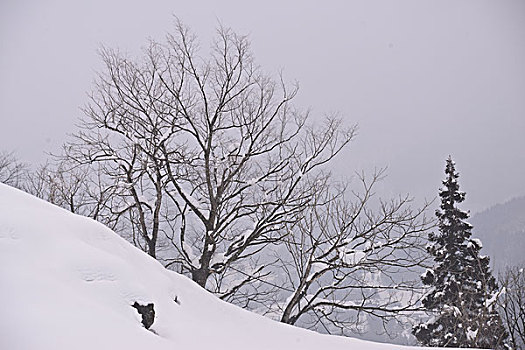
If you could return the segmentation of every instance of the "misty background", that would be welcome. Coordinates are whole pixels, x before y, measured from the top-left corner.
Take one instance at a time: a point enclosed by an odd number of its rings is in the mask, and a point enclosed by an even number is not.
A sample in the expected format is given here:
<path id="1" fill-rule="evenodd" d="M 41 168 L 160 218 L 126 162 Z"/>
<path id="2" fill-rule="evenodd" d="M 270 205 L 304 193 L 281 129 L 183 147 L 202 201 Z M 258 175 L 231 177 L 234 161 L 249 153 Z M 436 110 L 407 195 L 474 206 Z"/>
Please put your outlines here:
<path id="1" fill-rule="evenodd" d="M 46 152 L 58 152 L 68 133 L 73 132 L 95 75 L 103 67 L 97 52 L 101 45 L 120 49 L 137 58 L 148 37 L 162 41 L 165 34 L 173 29 L 175 15 L 198 35 L 202 47 L 206 49 L 219 23 L 250 36 L 256 62 L 267 72 L 276 74 L 282 69 L 286 80 L 300 82 L 300 90 L 296 102 L 299 107 L 312 110 L 314 116 L 332 112 L 339 112 L 349 124 L 359 123 L 359 137 L 339 159 L 337 173 L 349 176 L 356 171 L 388 166 L 388 177 L 378 188 L 387 196 L 408 193 L 420 200 L 434 198 L 440 185 L 446 157 L 452 154 L 460 174 L 460 185 L 468 194 L 463 208 L 476 212 L 525 194 L 525 1 L 324 1 L 271 1 L 261 2 L 231 1 L 104 1 L 74 2 L 63 0 L 1 0 L 0 12 L 0 150 L 15 150 L 22 161 L 35 164 L 46 160 Z"/>

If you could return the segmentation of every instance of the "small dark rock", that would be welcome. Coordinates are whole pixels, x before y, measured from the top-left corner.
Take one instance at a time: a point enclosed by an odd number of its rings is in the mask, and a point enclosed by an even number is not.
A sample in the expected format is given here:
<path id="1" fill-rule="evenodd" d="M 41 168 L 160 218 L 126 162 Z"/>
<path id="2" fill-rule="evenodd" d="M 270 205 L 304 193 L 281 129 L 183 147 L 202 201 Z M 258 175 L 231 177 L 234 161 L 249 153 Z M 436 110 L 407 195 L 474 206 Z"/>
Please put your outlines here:
<path id="1" fill-rule="evenodd" d="M 142 317 L 142 323 L 146 329 L 150 328 L 154 321 L 155 315 L 154 306 L 153 302 L 146 305 L 141 305 L 136 302 L 132 305 L 135 309 L 136 309 Z"/>

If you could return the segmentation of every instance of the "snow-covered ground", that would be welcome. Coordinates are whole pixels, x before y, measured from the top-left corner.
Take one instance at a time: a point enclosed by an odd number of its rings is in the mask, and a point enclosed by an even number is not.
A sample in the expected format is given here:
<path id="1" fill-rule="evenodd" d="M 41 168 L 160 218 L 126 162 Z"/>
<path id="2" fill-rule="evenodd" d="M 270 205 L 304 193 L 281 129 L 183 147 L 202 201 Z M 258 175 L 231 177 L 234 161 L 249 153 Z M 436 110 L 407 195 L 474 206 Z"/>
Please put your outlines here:
<path id="1" fill-rule="evenodd" d="M 303 350 L 336 349 L 416 349 L 401 346 L 368 342 L 350 338 L 322 335 L 273 321 L 218 300 L 185 277 L 166 270 L 157 262 L 102 225 L 87 218 L 75 215 L 8 186 L 0 184 L 0 299 L 2 303 L 0 318 L 0 349 L 51 349 L 124 349 L 128 350 L 187 349 L 299 349 Z M 153 303 L 156 316 L 150 332 L 142 326 L 138 312 L 131 306 L 135 301 L 142 304 Z"/>

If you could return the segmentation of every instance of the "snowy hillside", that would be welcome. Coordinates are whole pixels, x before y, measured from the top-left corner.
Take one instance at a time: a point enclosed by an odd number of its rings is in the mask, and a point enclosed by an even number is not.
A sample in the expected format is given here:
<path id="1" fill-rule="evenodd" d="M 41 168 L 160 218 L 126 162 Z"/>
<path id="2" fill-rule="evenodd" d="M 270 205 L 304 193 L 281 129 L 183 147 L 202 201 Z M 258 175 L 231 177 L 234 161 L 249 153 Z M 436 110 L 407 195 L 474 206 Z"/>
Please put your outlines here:
<path id="1" fill-rule="evenodd" d="M 407 349 L 406 347 L 373 343 L 354 339 L 323 335 L 275 322 L 220 301 L 185 277 L 166 270 L 156 261 L 134 247 L 105 227 L 89 219 L 75 215 L 0 183 L 0 297 L 3 303 L 0 321 L 0 349 L 91 349 L 149 349 L 302 349 Z M 150 331 L 142 327 L 140 314 L 131 305 L 136 302 L 143 304 L 153 303 L 156 316 Z"/>
<path id="2" fill-rule="evenodd" d="M 525 257 L 523 253 L 525 250 L 525 196 L 521 196 L 513 199 L 505 203 L 496 205 L 482 212 L 472 216 L 471 222 L 474 226 L 473 231 L 474 236 L 479 237 L 483 243 L 484 249 L 484 253 L 490 256 L 495 272 L 504 271 L 505 267 L 520 266 L 525 266 Z"/>

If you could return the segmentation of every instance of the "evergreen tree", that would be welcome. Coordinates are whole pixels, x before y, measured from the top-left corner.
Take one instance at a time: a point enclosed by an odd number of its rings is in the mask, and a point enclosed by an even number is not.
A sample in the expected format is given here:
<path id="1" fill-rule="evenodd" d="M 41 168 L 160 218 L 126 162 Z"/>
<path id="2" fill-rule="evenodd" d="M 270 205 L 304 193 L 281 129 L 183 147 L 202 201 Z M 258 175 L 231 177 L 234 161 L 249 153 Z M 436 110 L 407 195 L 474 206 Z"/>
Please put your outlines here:
<path id="1" fill-rule="evenodd" d="M 469 217 L 469 213 L 461 210 L 456 206 L 465 200 L 465 193 L 459 191 L 458 174 L 455 170 L 455 164 L 449 156 L 446 163 L 446 177 L 440 190 L 441 206 L 436 212 L 439 223 L 439 232 L 429 234 L 430 243 L 427 248 L 434 260 L 434 268 L 426 271 L 422 276 L 423 283 L 431 287 L 429 292 L 423 300 L 424 307 L 434 316 L 427 322 L 416 326 L 413 331 L 419 342 L 426 346 L 457 347 L 469 347 L 499 349 L 506 348 L 505 341 L 507 335 L 495 306 L 498 292 L 498 287 L 489 267 L 489 257 L 480 255 L 481 243 L 478 239 L 471 239 L 472 226 L 465 220 Z"/>

